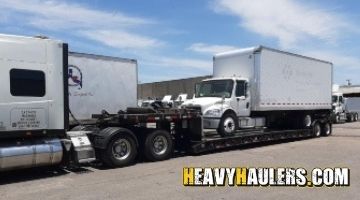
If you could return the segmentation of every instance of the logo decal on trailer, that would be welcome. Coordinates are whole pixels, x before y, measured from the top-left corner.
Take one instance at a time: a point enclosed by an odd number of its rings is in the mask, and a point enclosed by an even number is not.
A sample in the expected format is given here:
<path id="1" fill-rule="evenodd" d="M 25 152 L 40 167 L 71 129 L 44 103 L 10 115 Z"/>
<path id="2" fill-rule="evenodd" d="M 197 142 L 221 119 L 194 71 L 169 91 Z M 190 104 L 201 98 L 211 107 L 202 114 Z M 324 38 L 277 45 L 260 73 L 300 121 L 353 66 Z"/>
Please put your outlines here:
<path id="1" fill-rule="evenodd" d="M 69 65 L 68 70 L 68 85 L 74 87 L 78 87 L 78 89 L 81 89 L 83 84 L 82 81 L 82 74 L 81 70 L 77 66 L 71 65 Z"/>

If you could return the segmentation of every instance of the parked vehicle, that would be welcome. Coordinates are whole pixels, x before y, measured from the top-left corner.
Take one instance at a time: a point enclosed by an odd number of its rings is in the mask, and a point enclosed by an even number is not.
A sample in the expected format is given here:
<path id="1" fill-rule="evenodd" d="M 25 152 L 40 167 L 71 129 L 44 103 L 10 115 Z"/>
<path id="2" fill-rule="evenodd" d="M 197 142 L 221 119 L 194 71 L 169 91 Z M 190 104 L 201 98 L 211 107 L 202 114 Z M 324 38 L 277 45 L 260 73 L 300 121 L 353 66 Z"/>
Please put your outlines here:
<path id="1" fill-rule="evenodd" d="M 232 135 L 238 129 L 262 127 L 286 129 L 292 129 L 308 127 L 314 127 L 322 129 L 326 132 L 331 128 L 330 118 L 331 108 L 332 76 L 332 63 L 325 61 L 265 47 L 257 47 L 237 50 L 218 54 L 214 56 L 213 78 L 207 79 L 199 83 L 196 87 L 197 88 L 195 98 L 183 104 L 183 108 L 190 108 L 198 110 L 202 112 L 204 119 L 204 128 L 217 129 L 222 136 Z"/>
<path id="2" fill-rule="evenodd" d="M 359 117 L 360 107 L 360 97 L 354 97 L 344 98 L 342 93 L 338 92 L 334 92 L 332 97 L 333 115 L 333 119 L 334 123 L 347 122 L 351 122 L 358 121 Z"/>
<path id="3" fill-rule="evenodd" d="M 135 62 L 131 61 L 130 69 L 122 73 L 128 73 L 132 78 L 124 79 L 132 82 L 113 81 L 115 74 L 97 72 L 97 76 L 90 80 L 84 76 L 92 76 L 95 71 L 87 69 L 86 63 L 98 62 L 108 66 L 115 73 L 120 66 L 111 59 L 101 57 L 97 60 L 92 56 L 76 54 L 68 54 L 68 44 L 56 40 L 4 35 L 0 35 L 0 114 L 0 171 L 41 166 L 61 165 L 65 166 L 91 162 L 97 160 L 110 167 L 120 167 L 134 163 L 138 154 L 142 154 L 147 160 L 153 161 L 164 160 L 170 158 L 174 149 L 196 153 L 228 147 L 259 142 L 308 137 L 331 134 L 331 123 L 328 119 L 326 97 L 321 95 L 315 99 L 305 98 L 314 101 L 318 106 L 306 105 L 296 106 L 297 95 L 292 99 L 285 99 L 290 104 L 284 103 L 289 108 L 304 108 L 295 114 L 303 114 L 306 127 L 286 129 L 259 128 L 234 131 L 233 136 L 221 137 L 212 130 L 203 130 L 203 119 L 199 111 L 192 109 L 155 109 L 132 107 L 122 108 L 126 103 L 127 95 L 132 95 L 134 91 L 128 91 L 128 84 L 131 90 L 137 81 L 133 73 Z M 217 102 L 227 108 L 224 102 L 230 100 L 228 86 L 233 84 L 238 97 L 234 97 L 239 106 L 244 104 L 240 112 L 246 112 L 249 106 L 258 106 L 256 111 L 247 118 L 258 127 L 265 124 L 265 119 L 271 125 L 273 119 L 257 111 L 270 110 L 279 105 L 273 103 L 272 96 L 259 96 L 258 104 L 250 103 L 249 98 L 257 98 L 251 89 L 257 81 L 249 76 L 221 80 L 220 84 L 216 83 L 216 89 L 222 96 L 217 98 Z M 80 100 L 69 96 L 69 92 L 77 91 L 79 86 L 94 91 L 94 95 Z M 320 71 L 325 70 L 322 74 L 329 74 L 329 68 L 321 65 L 321 69 L 315 69 L 314 74 L 307 71 L 299 71 L 304 76 L 312 76 L 317 77 Z M 70 59 L 72 66 L 84 66 L 84 70 L 89 72 L 80 77 L 68 63 Z M 319 76 L 318 85 L 326 93 L 328 77 Z M 203 87 L 214 86 L 212 81 L 208 80 L 200 89 L 197 95 L 210 94 Z M 69 115 L 73 115 L 81 120 L 74 120 L 81 124 L 71 128 Z M 96 88 L 110 92 L 103 99 L 97 94 Z M 293 112 L 282 112 L 280 116 L 296 117 Z M 88 110 L 78 109 L 72 104 L 87 107 Z M 274 116 L 280 119 L 277 112 L 270 112 L 269 116 Z M 294 72 L 284 72 L 284 74 L 298 73 L 295 67 Z M 271 87 L 258 85 L 261 90 Z M 308 94 L 313 94 L 318 89 L 312 89 Z M 87 87 L 87 81 L 91 81 L 92 86 Z M 322 110 L 306 109 L 314 107 Z M 265 83 L 270 84 L 269 80 L 264 79 Z M 225 91 L 217 90 L 225 87 Z M 112 97 L 121 99 L 114 101 Z M 241 117 L 240 122 L 245 123 Z M 298 92 L 303 91 L 298 87 Z M 323 108 L 318 104 L 323 103 Z M 292 69 L 292 65 L 286 68 Z M 133 103 L 136 105 L 136 98 Z M 269 93 L 259 93 L 264 95 Z M 90 115 L 93 120 L 89 120 Z"/>

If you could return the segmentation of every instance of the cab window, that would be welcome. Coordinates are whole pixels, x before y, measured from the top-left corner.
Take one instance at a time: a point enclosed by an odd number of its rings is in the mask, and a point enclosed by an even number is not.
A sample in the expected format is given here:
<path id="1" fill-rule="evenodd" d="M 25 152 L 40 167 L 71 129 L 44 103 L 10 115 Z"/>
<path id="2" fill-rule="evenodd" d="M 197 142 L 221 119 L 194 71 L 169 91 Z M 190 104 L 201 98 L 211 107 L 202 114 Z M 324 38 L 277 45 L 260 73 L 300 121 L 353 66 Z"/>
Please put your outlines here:
<path id="1" fill-rule="evenodd" d="M 18 96 L 39 97 L 43 97 L 45 94 L 45 73 L 41 71 L 38 70 L 12 69 L 10 71 L 10 92 L 12 96 Z"/>
<path id="2" fill-rule="evenodd" d="M 237 82 L 236 87 L 236 97 L 246 96 L 247 85 L 245 81 L 237 81 L 236 84 Z"/>

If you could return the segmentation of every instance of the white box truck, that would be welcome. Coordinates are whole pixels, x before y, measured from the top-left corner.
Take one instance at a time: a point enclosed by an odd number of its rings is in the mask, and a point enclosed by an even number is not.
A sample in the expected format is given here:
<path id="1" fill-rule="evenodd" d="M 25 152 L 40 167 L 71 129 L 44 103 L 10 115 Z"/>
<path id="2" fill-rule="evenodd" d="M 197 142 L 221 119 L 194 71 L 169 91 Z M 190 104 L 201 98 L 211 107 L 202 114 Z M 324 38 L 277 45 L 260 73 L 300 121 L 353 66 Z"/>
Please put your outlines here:
<path id="1" fill-rule="evenodd" d="M 120 110 L 126 110 L 127 107 L 136 107 L 137 97 L 137 84 L 138 80 L 137 65 L 137 61 L 133 59 L 129 59 L 114 57 L 73 52 L 69 52 L 68 62 L 69 62 L 68 72 L 69 98 L 69 102 L 70 110 L 73 116 L 70 116 L 70 124 L 72 125 L 80 123 L 84 124 L 92 122 L 92 114 L 97 113 L 102 110 L 105 110 L 110 113 L 116 113 Z"/>
<path id="2" fill-rule="evenodd" d="M 314 99 L 304 97 L 305 101 L 299 101 L 301 95 L 283 99 L 286 95 L 275 93 L 283 98 L 273 98 L 269 92 L 259 98 L 255 94 L 262 94 L 262 90 L 270 87 L 257 84 L 261 80 L 256 72 L 256 78 L 250 74 L 242 75 L 239 70 L 235 77 L 231 74 L 230 78 L 218 78 L 202 82 L 196 98 L 203 99 L 208 105 L 202 104 L 206 117 L 216 115 L 224 109 L 229 110 L 233 105 L 239 107 L 239 119 L 242 125 L 244 119 L 248 119 L 245 125 L 254 124 L 258 126 L 279 115 L 278 110 L 272 111 L 284 100 L 287 112 L 281 112 L 290 115 L 297 108 L 303 108 L 299 113 L 305 115 L 306 122 L 311 124 L 311 127 L 284 130 L 258 129 L 236 130 L 232 137 L 220 137 L 217 133 L 211 134 L 203 130 L 203 118 L 198 111 L 191 109 L 163 109 L 153 110 L 148 108 L 126 107 L 137 103 L 135 98 L 137 79 L 135 61 L 83 54 L 68 53 L 68 44 L 56 40 L 4 35 L 0 36 L 0 171 L 41 166 L 59 165 L 66 166 L 97 160 L 110 167 L 120 167 L 134 163 L 138 154 L 143 154 L 147 160 L 156 161 L 169 158 L 174 150 L 183 151 L 190 151 L 195 153 L 251 143 L 271 141 L 292 138 L 319 136 L 321 130 L 327 137 L 331 132 L 331 125 L 327 119 L 327 101 L 324 95 Z M 303 76 L 316 76 L 305 71 L 298 71 L 292 64 L 277 73 L 271 72 L 274 76 L 286 76 L 279 79 L 304 81 L 300 79 L 291 79 L 291 74 L 299 73 Z M 70 108 L 78 118 L 81 125 L 70 128 Z M 247 51 L 247 55 L 239 58 L 253 60 L 258 51 Z M 326 84 L 322 82 L 329 79 L 323 77 L 317 82 L 326 94 Z M 331 75 L 328 68 L 324 67 L 323 75 Z M 247 115 L 250 105 L 257 108 Z M 250 103 L 251 98 L 255 98 L 258 103 Z M 265 84 L 271 84 L 272 80 L 266 80 Z M 88 120 L 90 116 L 96 120 L 92 122 Z M 226 53 L 215 58 L 225 57 Z M 313 89 L 308 94 L 313 94 Z M 303 91 L 299 87 L 298 92 Z"/>
<path id="3" fill-rule="evenodd" d="M 213 77 L 205 80 L 198 84 L 195 98 L 185 103 L 182 107 L 197 109 L 201 111 L 204 117 L 204 128 L 217 129 L 222 136 L 231 135 L 239 128 L 269 127 L 270 128 L 298 128 L 303 126 L 308 127 L 315 125 L 316 129 L 324 129 L 323 132 L 329 132 L 331 127 L 327 118 L 331 110 L 332 76 L 332 63 L 325 61 L 261 46 L 257 47 L 236 50 L 215 55 L 213 59 Z"/>

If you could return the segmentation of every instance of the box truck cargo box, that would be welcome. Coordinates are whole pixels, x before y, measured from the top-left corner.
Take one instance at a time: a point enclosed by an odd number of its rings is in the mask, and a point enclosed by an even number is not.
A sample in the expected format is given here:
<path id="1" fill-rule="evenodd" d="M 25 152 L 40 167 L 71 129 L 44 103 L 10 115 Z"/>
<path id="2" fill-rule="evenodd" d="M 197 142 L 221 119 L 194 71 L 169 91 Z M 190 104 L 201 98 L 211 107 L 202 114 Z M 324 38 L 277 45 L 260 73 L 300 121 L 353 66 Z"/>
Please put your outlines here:
<path id="1" fill-rule="evenodd" d="M 247 78 L 251 95 L 251 110 L 255 111 L 278 110 L 295 110 L 302 109 L 306 110 L 321 109 L 327 109 L 331 108 L 332 81 L 332 63 L 325 61 L 264 47 L 256 47 L 247 49 L 218 54 L 214 56 L 214 71 L 213 78 L 232 77 Z"/>
<path id="2" fill-rule="evenodd" d="M 110 113 L 114 114 L 121 110 L 126 110 L 127 107 L 137 107 L 137 60 L 105 56 L 71 52 L 70 51 L 68 59 L 69 65 L 68 69 L 69 101 L 70 110 L 77 120 L 82 121 L 91 119 L 92 114 L 99 114 L 103 109 Z M 71 122 L 74 122 L 73 117 L 70 117 Z"/>

